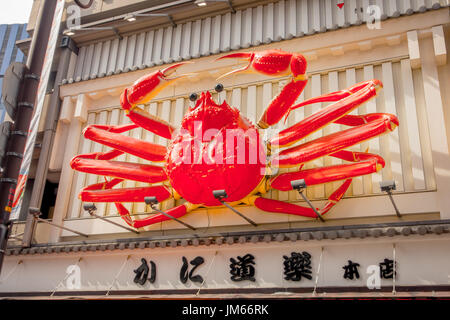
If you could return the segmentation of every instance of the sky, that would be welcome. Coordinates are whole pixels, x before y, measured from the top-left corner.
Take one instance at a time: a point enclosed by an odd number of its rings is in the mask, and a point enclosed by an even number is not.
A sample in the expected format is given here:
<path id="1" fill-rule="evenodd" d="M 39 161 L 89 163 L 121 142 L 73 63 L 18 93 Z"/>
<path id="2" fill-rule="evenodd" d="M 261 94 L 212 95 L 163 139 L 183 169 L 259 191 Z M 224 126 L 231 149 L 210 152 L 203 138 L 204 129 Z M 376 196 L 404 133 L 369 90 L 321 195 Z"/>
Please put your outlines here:
<path id="1" fill-rule="evenodd" d="M 0 0 L 0 24 L 27 23 L 32 6 L 34 0 Z"/>

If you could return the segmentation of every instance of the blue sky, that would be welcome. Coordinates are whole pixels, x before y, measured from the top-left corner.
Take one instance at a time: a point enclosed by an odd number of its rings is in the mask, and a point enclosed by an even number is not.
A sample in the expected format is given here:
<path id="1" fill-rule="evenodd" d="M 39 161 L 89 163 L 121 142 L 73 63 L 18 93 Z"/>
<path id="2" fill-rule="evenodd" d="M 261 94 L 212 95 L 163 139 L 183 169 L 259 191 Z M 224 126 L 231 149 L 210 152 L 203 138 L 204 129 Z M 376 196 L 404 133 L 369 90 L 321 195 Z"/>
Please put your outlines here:
<path id="1" fill-rule="evenodd" d="M 13 1 L 5 0 L 0 0 L 0 24 L 26 23 L 27 23 L 33 2 L 33 0 L 11 0 Z"/>

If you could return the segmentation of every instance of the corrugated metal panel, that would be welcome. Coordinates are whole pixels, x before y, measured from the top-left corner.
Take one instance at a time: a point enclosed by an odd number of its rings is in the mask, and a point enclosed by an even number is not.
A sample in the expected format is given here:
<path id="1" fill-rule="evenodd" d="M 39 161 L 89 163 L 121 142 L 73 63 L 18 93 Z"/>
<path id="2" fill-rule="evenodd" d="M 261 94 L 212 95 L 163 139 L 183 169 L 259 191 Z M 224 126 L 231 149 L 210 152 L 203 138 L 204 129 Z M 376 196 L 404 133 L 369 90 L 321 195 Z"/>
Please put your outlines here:
<path id="1" fill-rule="evenodd" d="M 5 25 L 0 25 L 0 95 L 3 84 L 3 78 L 6 71 L 9 66 L 12 62 L 24 62 L 24 54 L 14 46 L 16 41 L 24 39 L 28 37 L 26 30 L 26 24 L 13 24 L 9 25 L 3 24 Z M 2 102 L 0 102 L 0 122 L 3 122 L 6 112 L 5 108 Z"/>
<path id="2" fill-rule="evenodd" d="M 376 97 L 353 112 L 355 114 L 363 114 L 379 112 L 389 112 L 398 116 L 401 125 L 393 132 L 352 147 L 356 151 L 367 151 L 379 154 L 386 160 L 386 167 L 379 173 L 355 178 L 346 196 L 360 196 L 380 193 L 378 181 L 395 179 L 398 183 L 397 192 L 411 192 L 435 189 L 434 170 L 430 156 L 430 140 L 428 132 L 427 117 L 423 116 L 425 109 L 425 103 L 423 95 L 423 86 L 420 69 L 412 70 L 408 58 L 400 61 L 389 61 L 379 64 L 335 70 L 330 70 L 316 74 L 311 74 L 307 86 L 298 101 L 322 94 L 346 88 L 357 82 L 377 78 L 383 81 L 384 87 Z M 254 123 L 259 118 L 267 105 L 286 83 L 284 79 L 267 82 L 251 83 L 237 87 L 226 88 L 220 95 L 214 94 L 215 99 L 227 99 L 231 105 L 239 107 L 240 111 Z M 146 109 L 159 117 L 179 126 L 190 102 L 181 96 L 173 99 L 153 101 Z M 72 188 L 73 197 L 68 212 L 68 217 L 73 218 L 84 216 L 77 195 L 83 186 L 102 181 L 102 177 L 80 173 L 76 173 Z M 122 124 L 130 121 L 120 106 L 105 110 L 96 110 L 89 113 L 87 124 Z M 275 127 L 281 130 L 296 123 L 328 104 L 307 105 L 291 113 L 285 126 L 282 120 Z M 312 199 L 325 199 L 341 184 L 337 182 L 307 188 L 308 196 Z M 140 129 L 135 129 L 126 135 L 167 146 L 167 140 Z M 296 145 L 348 128 L 342 125 L 331 124 L 300 141 Z M 280 192 L 273 190 L 264 196 L 289 202 L 299 199 L 298 193 L 292 192 Z M 80 153 L 107 151 L 99 144 L 83 139 L 79 149 Z M 342 163 L 342 161 L 331 157 L 325 157 L 304 165 L 308 168 Z M 116 213 L 114 205 L 98 205 L 98 213 L 109 215 Z M 143 213 L 146 208 L 144 204 L 130 204 L 125 205 L 135 213 Z M 130 155 L 123 155 L 117 160 L 144 163 L 149 162 Z M 123 183 L 123 187 L 142 186 L 146 184 L 129 181 Z M 281 169 L 279 172 L 294 171 L 298 169 Z M 172 200 L 165 208 L 175 205 Z"/>
<path id="3" fill-rule="evenodd" d="M 287 0 L 238 11 L 233 14 L 229 13 L 197 20 L 178 25 L 175 29 L 170 27 L 153 30 L 126 37 L 121 40 L 107 41 L 103 42 L 103 48 L 111 46 L 111 50 L 104 50 L 102 55 L 94 54 L 94 45 L 82 47 L 78 57 L 78 62 L 74 74 L 68 76 L 64 82 L 75 82 L 148 67 L 181 60 L 195 58 L 272 42 L 284 40 L 334 29 L 364 23 L 369 17 L 366 11 L 368 6 L 376 4 L 382 9 L 382 19 L 448 6 L 448 1 L 444 0 L 410 1 L 401 0 L 383 1 L 355 0 L 347 1 L 345 6 L 340 10 L 337 6 L 338 0 Z M 104 69 L 98 70 L 103 61 L 108 61 L 108 73 Z M 362 7 L 363 11 L 357 9 Z"/>

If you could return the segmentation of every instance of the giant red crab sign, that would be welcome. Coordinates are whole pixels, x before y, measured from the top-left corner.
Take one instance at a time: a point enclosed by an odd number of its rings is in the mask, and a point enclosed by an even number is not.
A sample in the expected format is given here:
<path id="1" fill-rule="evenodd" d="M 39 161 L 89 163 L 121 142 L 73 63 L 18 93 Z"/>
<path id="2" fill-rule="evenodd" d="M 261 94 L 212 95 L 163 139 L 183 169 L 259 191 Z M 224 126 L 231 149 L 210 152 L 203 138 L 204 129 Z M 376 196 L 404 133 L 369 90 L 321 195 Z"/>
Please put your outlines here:
<path id="1" fill-rule="evenodd" d="M 80 193 L 81 201 L 98 202 L 114 202 L 119 213 L 130 226 L 138 228 L 170 219 L 159 213 L 143 219 L 133 219 L 122 202 L 144 202 L 144 197 L 153 196 L 160 202 L 170 199 L 186 199 L 185 203 L 167 211 L 172 217 L 179 218 L 199 206 L 210 207 L 223 205 L 213 195 L 212 190 L 226 190 L 228 197 L 226 201 L 231 205 L 246 203 L 265 211 L 317 218 L 312 208 L 261 197 L 271 188 L 283 191 L 292 190 L 291 180 L 303 179 L 310 186 L 335 181 L 344 181 L 330 196 L 326 204 L 318 212 L 325 215 L 342 197 L 355 177 L 373 173 L 384 167 L 385 163 L 382 157 L 371 153 L 349 151 L 344 149 L 393 130 L 400 124 L 393 114 L 377 113 L 362 115 L 349 115 L 349 113 L 376 95 L 377 91 L 382 88 L 382 83 L 375 79 L 359 83 L 347 89 L 312 98 L 293 105 L 307 84 L 306 61 L 302 55 L 275 50 L 258 52 L 230 54 L 219 58 L 242 58 L 250 61 L 247 65 L 224 75 L 246 70 L 251 70 L 270 76 L 289 76 L 290 81 L 270 103 L 256 126 L 243 116 L 235 106 L 229 106 L 225 101 L 219 105 L 214 102 L 209 92 L 203 92 L 197 100 L 195 106 L 189 109 L 178 128 L 144 111 L 139 105 L 148 103 L 161 90 L 174 81 L 187 75 L 169 78 L 172 73 L 184 63 L 179 63 L 140 78 L 130 87 L 125 89 L 121 97 L 121 105 L 133 123 L 119 126 L 90 125 L 83 131 L 86 138 L 113 149 L 107 152 L 85 154 L 74 157 L 71 162 L 71 168 L 82 172 L 104 176 L 106 181 L 85 187 Z M 294 125 L 281 131 L 265 142 L 260 131 L 276 124 L 293 110 L 317 102 L 334 102 Z M 139 127 L 170 140 L 169 148 L 120 134 Z M 331 123 L 346 125 L 350 128 L 292 147 L 290 145 Z M 327 155 L 345 160 L 344 164 L 302 170 L 302 164 Z M 125 152 L 153 162 L 164 162 L 163 166 L 112 161 Z M 130 188 L 113 188 L 126 179 L 147 183 L 149 186 Z M 272 175 L 270 167 L 298 167 L 298 171 Z M 275 147 L 282 151 L 274 152 Z"/>

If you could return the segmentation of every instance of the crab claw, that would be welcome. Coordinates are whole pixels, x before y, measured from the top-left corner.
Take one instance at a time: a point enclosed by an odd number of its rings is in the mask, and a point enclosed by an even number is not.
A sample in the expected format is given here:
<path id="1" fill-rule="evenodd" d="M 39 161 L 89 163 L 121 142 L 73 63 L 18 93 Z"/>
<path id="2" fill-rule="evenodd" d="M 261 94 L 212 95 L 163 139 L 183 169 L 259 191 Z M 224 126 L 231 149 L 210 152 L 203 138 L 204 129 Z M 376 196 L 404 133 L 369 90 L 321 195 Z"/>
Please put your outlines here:
<path id="1" fill-rule="evenodd" d="M 216 80 L 218 80 L 225 77 L 235 73 L 248 70 L 252 64 L 253 59 L 254 57 L 254 53 L 233 53 L 217 58 L 216 61 L 229 58 L 238 58 L 248 60 L 249 62 L 246 66 L 233 70 L 222 75 L 217 78 Z"/>
<path id="2" fill-rule="evenodd" d="M 167 81 L 171 81 L 193 75 L 196 75 L 196 73 L 188 73 L 179 75 L 175 77 L 169 78 L 168 76 L 172 75 L 180 66 L 187 64 L 191 64 L 194 62 L 187 61 L 185 62 L 181 62 L 170 66 L 164 69 L 159 71 L 162 79 Z"/>
<path id="3" fill-rule="evenodd" d="M 219 77 L 219 79 L 232 74 L 243 71 L 250 70 L 270 76 L 281 76 L 292 75 L 295 81 L 301 80 L 305 81 L 306 65 L 307 67 L 306 59 L 301 54 L 285 52 L 280 50 L 267 50 L 263 51 L 248 53 L 250 52 L 235 53 L 226 55 L 219 58 L 217 60 L 228 58 L 236 58 L 248 60 L 250 62 L 245 66 L 229 72 Z"/>
<path id="4" fill-rule="evenodd" d="M 171 75 L 181 66 L 193 62 L 181 62 L 170 66 L 162 70 L 159 70 L 140 78 L 130 87 L 125 90 L 121 98 L 121 104 L 124 109 L 128 110 L 138 104 L 145 104 L 155 97 L 160 91 L 174 81 L 188 76 L 195 75 L 195 73 L 182 74 L 175 77 L 168 77 Z"/>

